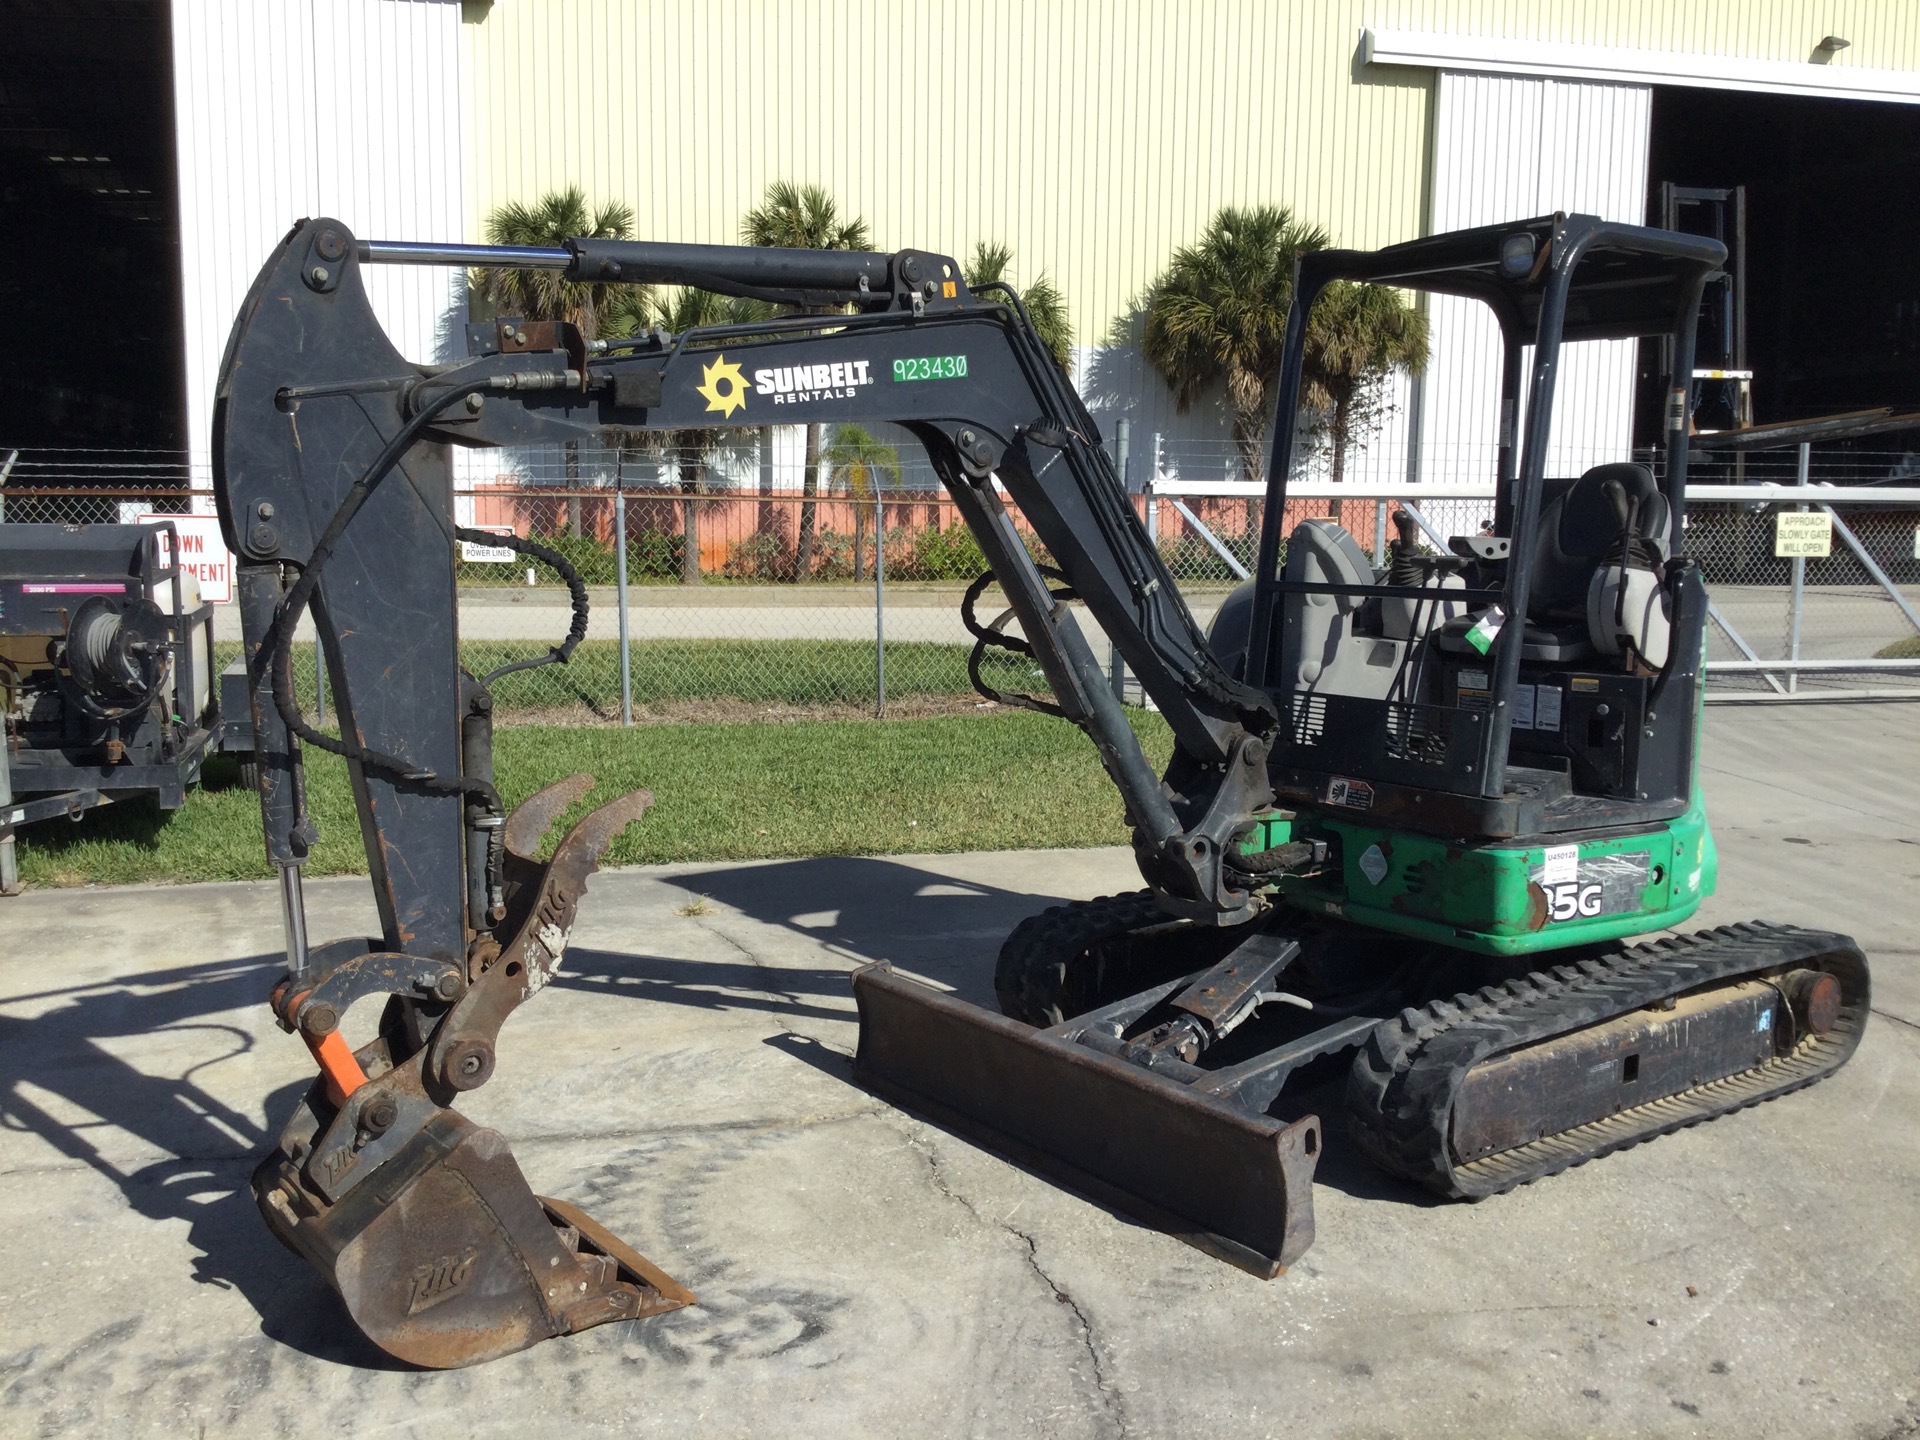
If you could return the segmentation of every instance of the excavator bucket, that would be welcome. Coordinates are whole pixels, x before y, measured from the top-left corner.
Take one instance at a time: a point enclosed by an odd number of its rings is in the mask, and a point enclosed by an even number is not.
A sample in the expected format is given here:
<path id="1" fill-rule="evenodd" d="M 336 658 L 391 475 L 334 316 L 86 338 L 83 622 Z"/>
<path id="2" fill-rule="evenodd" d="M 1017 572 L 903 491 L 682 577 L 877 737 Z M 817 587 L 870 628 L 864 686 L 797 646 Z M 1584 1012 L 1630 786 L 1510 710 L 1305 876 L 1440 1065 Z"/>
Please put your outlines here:
<path id="1" fill-rule="evenodd" d="M 693 1295 L 573 1207 L 533 1195 L 500 1134 L 444 1108 L 369 1180 L 337 1204 L 303 1217 L 294 1214 L 286 1159 L 275 1155 L 254 1181 L 269 1226 L 322 1272 L 367 1338 L 401 1361 L 433 1369 L 475 1364 L 608 1321 L 643 1318 L 694 1303 Z"/>
<path id="2" fill-rule="evenodd" d="M 427 1368 L 451 1368 L 474 1364 L 609 1321 L 643 1318 L 693 1304 L 694 1296 L 579 1210 L 533 1193 L 499 1132 L 473 1124 L 448 1106 L 459 1092 L 477 1087 L 492 1073 L 494 1040 L 504 1019 L 556 975 L 585 885 L 607 844 L 645 811 L 652 796 L 638 791 L 601 806 L 573 827 L 544 865 L 535 856 L 546 829 L 593 786 L 591 777 L 576 775 L 526 800 L 504 824 L 508 890 L 502 945 L 477 953 L 470 982 L 436 991 L 456 998 L 420 1043 L 409 1043 L 405 1026 L 384 1022 L 379 1038 L 351 1052 L 333 1031 L 311 1044 L 324 1072 L 252 1183 L 268 1228 L 327 1277 L 361 1331 L 396 1359 Z M 277 1001 L 298 1018 L 338 990 L 343 999 L 364 970 L 436 981 L 433 960 L 371 951 L 334 964 L 317 990 Z"/>
<path id="3" fill-rule="evenodd" d="M 880 964 L 864 967 L 852 977 L 861 1021 L 854 1077 L 876 1094 L 957 1131 L 1265 1279 L 1278 1275 L 1313 1243 L 1312 1179 L 1321 1146 L 1316 1117 L 1284 1123 L 1235 1103 L 1230 1075 L 1219 1081 L 1161 1074 L 1085 1043 L 1094 1033 L 1084 1017 L 1043 1031 L 959 1000 Z"/>

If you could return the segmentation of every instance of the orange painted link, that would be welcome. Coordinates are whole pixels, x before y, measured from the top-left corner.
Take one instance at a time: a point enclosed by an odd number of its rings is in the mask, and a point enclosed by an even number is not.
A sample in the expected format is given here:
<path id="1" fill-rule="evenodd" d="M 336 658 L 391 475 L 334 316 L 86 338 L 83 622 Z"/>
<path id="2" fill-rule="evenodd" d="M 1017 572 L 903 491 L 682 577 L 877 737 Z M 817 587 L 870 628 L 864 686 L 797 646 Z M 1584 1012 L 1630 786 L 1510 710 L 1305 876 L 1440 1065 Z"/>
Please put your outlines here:
<path id="1" fill-rule="evenodd" d="M 348 1095 L 367 1083 L 367 1077 L 344 1038 L 337 1029 L 317 1040 L 305 1037 L 328 1085 L 329 1097 L 337 1105 L 343 1103 Z"/>

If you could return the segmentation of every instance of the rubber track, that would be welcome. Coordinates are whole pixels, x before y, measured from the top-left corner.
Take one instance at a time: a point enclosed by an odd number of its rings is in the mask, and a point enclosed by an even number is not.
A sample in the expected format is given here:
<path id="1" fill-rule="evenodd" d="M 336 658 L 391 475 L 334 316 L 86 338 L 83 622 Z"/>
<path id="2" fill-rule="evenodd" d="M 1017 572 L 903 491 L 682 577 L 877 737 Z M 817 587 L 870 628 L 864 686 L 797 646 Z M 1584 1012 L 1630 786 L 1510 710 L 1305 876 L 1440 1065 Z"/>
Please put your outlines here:
<path id="1" fill-rule="evenodd" d="M 1500 1193 L 1632 1145 L 1812 1084 L 1843 1065 L 1857 1046 L 1870 1003 L 1866 960 L 1851 938 L 1836 933 L 1750 922 L 1637 945 L 1402 1013 L 1378 1026 L 1353 1060 L 1346 1096 L 1349 1128 L 1358 1147 L 1379 1166 L 1451 1198 L 1477 1198 Z M 1768 976 L 1804 966 L 1833 972 L 1843 988 L 1838 1020 L 1826 1036 L 1803 1039 L 1793 1050 L 1755 1068 L 1467 1163 L 1455 1164 L 1451 1148 L 1451 1111 L 1461 1082 L 1474 1065 L 1513 1049 L 1590 1026 L 1705 986 Z"/>
<path id="2" fill-rule="evenodd" d="M 1151 890 L 1143 890 L 1054 906 L 1021 921 L 1003 943 L 995 970 L 995 990 L 1003 1015 L 1041 1027 L 1060 1023 L 1067 965 L 1096 942 L 1172 919 L 1158 905 Z"/>

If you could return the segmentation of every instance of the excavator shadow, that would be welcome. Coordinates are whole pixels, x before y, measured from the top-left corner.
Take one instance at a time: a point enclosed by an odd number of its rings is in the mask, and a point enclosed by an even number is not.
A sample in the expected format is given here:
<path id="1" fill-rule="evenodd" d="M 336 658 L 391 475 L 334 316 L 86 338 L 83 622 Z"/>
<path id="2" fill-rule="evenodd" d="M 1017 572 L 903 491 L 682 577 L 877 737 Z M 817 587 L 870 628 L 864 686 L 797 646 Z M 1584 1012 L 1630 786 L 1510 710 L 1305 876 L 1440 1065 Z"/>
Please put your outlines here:
<path id="1" fill-rule="evenodd" d="M 739 962 L 701 963 L 574 951 L 564 984 L 607 985 L 635 996 L 723 1008 L 761 1008 L 786 1015 L 851 1020 L 847 974 L 858 965 L 881 960 L 952 989 L 961 1000 L 997 1010 L 991 974 L 999 944 L 1020 920 L 1066 897 L 1005 889 L 973 880 L 956 880 L 888 858 L 845 857 L 802 860 L 672 877 L 668 883 L 760 922 L 784 928 L 845 960 L 845 968 Z M 1314 1182 L 1358 1199 L 1423 1208 L 1446 1203 L 1419 1186 L 1383 1172 L 1366 1161 L 1347 1140 L 1344 1113 L 1345 1057 L 1318 1064 L 1291 1087 L 1273 1113 L 1288 1121 L 1312 1113 L 1321 1117 L 1325 1142 Z M 851 1059 L 843 1050 L 816 1038 L 782 1033 L 763 1043 L 849 1085 L 854 1085 Z M 1133 1225 L 1126 1214 L 1089 1195 L 1089 1200 Z M 1036 1176 L 1045 1172 L 1011 1161 Z"/>
<path id="2" fill-rule="evenodd" d="M 1042 890 L 1014 890 L 979 881 L 943 876 L 935 870 L 880 857 L 821 857 L 674 876 L 666 882 L 762 923 L 784 929 L 845 961 L 845 969 L 817 972 L 829 977 L 823 993 L 848 996 L 846 974 L 860 965 L 881 960 L 952 989 L 968 1002 L 993 1006 L 993 968 L 1002 941 L 1021 919 L 1070 897 Z M 1137 884 L 1123 861 L 1117 863 L 1116 889 Z M 756 972 L 789 977 L 776 958 Z M 1044 878 L 1045 857 L 1036 857 L 1036 878 Z"/>
<path id="3" fill-rule="evenodd" d="M 129 1209 L 148 1220 L 179 1222 L 186 1226 L 195 1282 L 237 1291 L 255 1309 L 269 1338 L 320 1359 L 361 1369 L 403 1367 L 338 1318 L 338 1302 L 320 1277 L 281 1247 L 262 1224 L 248 1186 L 249 1175 L 270 1143 L 267 1127 L 199 1080 L 203 1072 L 250 1057 L 259 1038 L 229 1017 L 261 1013 L 260 999 L 284 968 L 275 954 L 197 963 L 120 980 L 0 998 L 0 1122 L 8 1131 L 36 1137 L 57 1154 L 86 1166 L 118 1187 Z M 270 1126 L 291 1112 L 308 1086 L 303 1079 L 276 1089 L 263 1106 Z"/>

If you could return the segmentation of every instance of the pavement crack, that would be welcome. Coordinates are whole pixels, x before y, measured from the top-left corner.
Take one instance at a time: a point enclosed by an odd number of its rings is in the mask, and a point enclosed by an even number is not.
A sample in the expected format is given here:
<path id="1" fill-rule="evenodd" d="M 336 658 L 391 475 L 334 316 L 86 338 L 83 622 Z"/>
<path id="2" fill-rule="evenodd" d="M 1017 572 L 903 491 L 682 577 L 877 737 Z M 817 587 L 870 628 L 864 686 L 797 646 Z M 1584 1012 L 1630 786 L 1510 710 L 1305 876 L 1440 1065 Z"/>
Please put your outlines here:
<path id="1" fill-rule="evenodd" d="M 1897 1024 L 1920 1032 L 1920 1023 L 1908 1019 L 1877 1007 L 1870 1007 L 1870 1013 Z"/>
<path id="2" fill-rule="evenodd" d="M 748 1135 L 802 1130 L 843 1124 L 859 1119 L 887 1115 L 891 1110 L 883 1102 L 851 1110 L 794 1117 L 774 1117 L 692 1122 L 654 1127 L 608 1128 L 584 1132 L 556 1132 L 515 1135 L 514 1144 L 563 1144 L 617 1141 L 629 1142 L 673 1139 L 732 1133 Z"/>
<path id="3" fill-rule="evenodd" d="M 1029 1233 L 1002 1222 L 1000 1227 L 1024 1243 L 1027 1263 L 1036 1276 L 1051 1292 L 1056 1302 L 1066 1306 L 1074 1318 L 1082 1344 L 1092 1367 L 1095 1385 L 1105 1405 L 1115 1433 L 1123 1438 L 1130 1433 L 1121 1395 L 1106 1372 L 1106 1368 L 1090 1317 L 1077 1300 L 1054 1280 L 1039 1260 L 1036 1239 Z"/>
<path id="4" fill-rule="evenodd" d="M 1000 1231 L 1021 1243 L 1026 1264 L 1057 1304 L 1066 1306 L 1072 1316 L 1078 1337 L 1090 1364 L 1095 1385 L 1111 1425 L 1111 1433 L 1125 1438 L 1130 1432 L 1122 1396 L 1108 1372 L 1090 1316 L 1075 1298 L 1057 1283 L 1041 1263 L 1035 1236 L 1002 1219 L 986 1215 L 968 1198 L 952 1187 L 936 1150 L 917 1135 L 907 1135 L 908 1146 L 921 1154 L 927 1165 L 934 1189 L 943 1197 L 959 1205 L 984 1228 Z"/>
<path id="5" fill-rule="evenodd" d="M 696 916 L 690 917 L 698 928 L 720 940 L 745 960 L 756 971 L 768 974 L 776 973 L 779 968 L 767 964 L 751 949 L 730 935 Z M 798 1030 L 779 1011 L 767 1011 L 770 1017 L 784 1035 L 819 1045 L 849 1060 L 854 1058 L 850 1052 Z M 763 984 L 759 993 L 783 1000 L 796 1007 L 804 1007 L 806 1001 L 797 992 Z"/>

